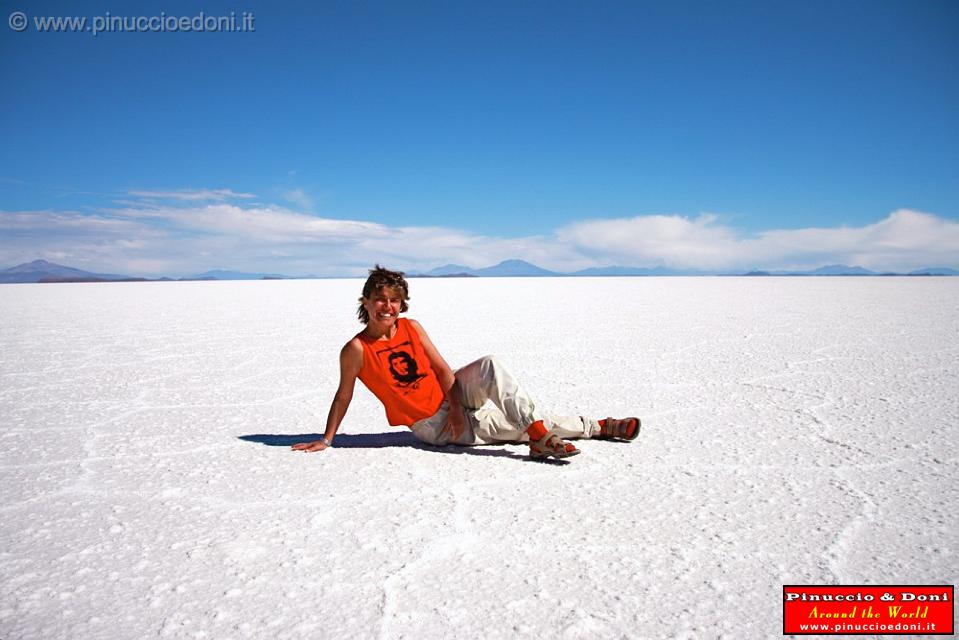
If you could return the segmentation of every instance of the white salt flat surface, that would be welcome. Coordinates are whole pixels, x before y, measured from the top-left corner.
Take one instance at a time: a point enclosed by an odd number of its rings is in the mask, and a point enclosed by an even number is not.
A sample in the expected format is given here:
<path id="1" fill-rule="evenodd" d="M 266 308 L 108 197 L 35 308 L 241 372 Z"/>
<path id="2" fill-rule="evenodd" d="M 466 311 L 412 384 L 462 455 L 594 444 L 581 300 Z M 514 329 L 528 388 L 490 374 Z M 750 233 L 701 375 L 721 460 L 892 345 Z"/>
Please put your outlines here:
<path id="1" fill-rule="evenodd" d="M 528 462 L 524 445 L 436 449 L 417 444 L 407 430 L 389 427 L 376 400 L 359 386 L 334 450 L 309 455 L 290 451 L 290 444 L 319 437 L 337 378 L 337 350 L 360 328 L 353 315 L 361 280 L 9 285 L 0 286 L 0 491 L 0 637 L 6 639 L 277 638 L 781 638 L 783 584 L 956 584 L 959 580 L 959 468 L 956 449 L 959 418 L 959 278 L 616 278 L 413 280 L 410 316 L 421 321 L 454 368 L 491 352 L 509 366 L 543 408 L 562 414 L 641 415 L 644 432 L 633 444 L 581 441 L 582 454 L 565 465 Z"/>

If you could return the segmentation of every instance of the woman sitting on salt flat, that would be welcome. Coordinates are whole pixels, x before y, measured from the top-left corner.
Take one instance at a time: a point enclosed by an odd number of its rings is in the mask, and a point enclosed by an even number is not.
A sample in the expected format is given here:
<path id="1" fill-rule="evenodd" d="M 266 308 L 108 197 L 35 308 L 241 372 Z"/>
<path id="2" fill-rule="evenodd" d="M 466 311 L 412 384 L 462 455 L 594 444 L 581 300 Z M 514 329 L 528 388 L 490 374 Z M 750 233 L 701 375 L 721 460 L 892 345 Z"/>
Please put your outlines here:
<path id="1" fill-rule="evenodd" d="M 383 404 L 390 425 L 407 425 L 418 439 L 433 445 L 474 445 L 504 442 L 529 442 L 531 459 L 564 458 L 579 454 L 580 450 L 563 438 L 635 439 L 641 430 L 638 417 L 597 420 L 583 416 L 563 417 L 544 414 L 508 371 L 492 356 L 485 356 L 455 371 L 451 370 L 418 321 L 399 317 L 408 309 L 409 287 L 403 273 L 388 270 L 376 265 L 365 282 L 357 314 L 366 327 L 348 342 L 340 352 L 340 381 L 329 411 L 325 434 L 321 440 L 294 445 L 293 449 L 308 452 L 322 451 L 330 446 L 351 402 L 356 379 L 360 379 Z"/>

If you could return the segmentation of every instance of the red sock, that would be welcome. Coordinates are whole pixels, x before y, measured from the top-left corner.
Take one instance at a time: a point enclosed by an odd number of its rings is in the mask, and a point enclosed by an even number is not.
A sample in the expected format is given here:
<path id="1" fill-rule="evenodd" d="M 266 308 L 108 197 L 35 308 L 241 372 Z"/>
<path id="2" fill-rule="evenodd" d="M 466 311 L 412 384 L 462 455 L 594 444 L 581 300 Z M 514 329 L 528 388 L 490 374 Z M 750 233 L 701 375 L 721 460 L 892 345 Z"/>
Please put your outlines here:
<path id="1" fill-rule="evenodd" d="M 548 430 L 546 428 L 542 420 L 539 420 L 532 423 L 528 428 L 526 432 L 529 437 L 531 442 L 537 442 L 545 436 Z"/>
<path id="2" fill-rule="evenodd" d="M 637 419 L 630 419 L 629 427 L 627 430 L 626 437 L 628 438 L 633 436 L 638 425 Z M 601 419 L 597 421 L 601 428 L 601 433 L 605 433 L 607 425 L 607 419 Z"/>
<path id="3" fill-rule="evenodd" d="M 528 428 L 526 432 L 530 439 L 530 443 L 535 443 L 544 437 L 548 432 L 542 420 L 540 420 L 531 424 Z M 564 449 L 568 452 L 575 450 L 575 446 L 570 443 L 565 443 Z"/>

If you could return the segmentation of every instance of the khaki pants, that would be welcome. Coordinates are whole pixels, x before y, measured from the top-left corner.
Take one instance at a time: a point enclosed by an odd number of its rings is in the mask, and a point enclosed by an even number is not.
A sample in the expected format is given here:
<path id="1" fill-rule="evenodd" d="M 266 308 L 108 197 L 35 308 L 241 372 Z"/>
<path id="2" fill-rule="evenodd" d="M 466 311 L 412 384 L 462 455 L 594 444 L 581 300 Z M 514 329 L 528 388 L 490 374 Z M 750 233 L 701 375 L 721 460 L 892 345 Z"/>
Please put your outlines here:
<path id="1" fill-rule="evenodd" d="M 466 427 L 463 433 L 455 442 L 451 442 L 450 433 L 447 429 L 449 406 L 445 400 L 436 414 L 412 424 L 412 432 L 419 440 L 436 445 L 454 444 L 475 445 L 502 442 L 522 442 L 529 441 L 525 431 L 532 422 L 541 420 L 562 438 L 589 438 L 600 433 L 600 426 L 596 420 L 580 416 L 568 417 L 546 415 L 539 411 L 530 397 L 519 385 L 515 378 L 492 356 L 485 357 L 454 371 L 466 420 Z"/>

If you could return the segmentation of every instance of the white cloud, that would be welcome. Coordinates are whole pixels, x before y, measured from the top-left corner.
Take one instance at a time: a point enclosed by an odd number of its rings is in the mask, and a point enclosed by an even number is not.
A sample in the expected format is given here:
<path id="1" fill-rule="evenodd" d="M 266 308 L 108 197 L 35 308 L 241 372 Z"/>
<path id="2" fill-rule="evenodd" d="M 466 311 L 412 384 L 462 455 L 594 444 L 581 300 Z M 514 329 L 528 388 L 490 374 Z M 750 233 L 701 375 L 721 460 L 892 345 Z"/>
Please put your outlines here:
<path id="1" fill-rule="evenodd" d="M 817 266 L 826 261 L 838 263 L 853 264 L 880 270 L 909 270 L 927 266 L 956 265 L 959 260 L 959 222 L 944 219 L 928 213 L 899 209 L 876 223 L 861 227 L 813 228 L 794 230 L 776 230 L 764 232 L 754 241 L 747 243 L 747 254 L 765 262 L 790 260 L 808 266 Z"/>
<path id="2" fill-rule="evenodd" d="M 750 236 L 722 223 L 716 216 L 655 215 L 581 221 L 541 235 L 511 238 L 484 235 L 445 227 L 391 226 L 359 220 L 337 219 L 306 214 L 281 207 L 181 199 L 177 203 L 133 202 L 91 215 L 68 211 L 0 212 L 0 267 L 39 258 L 59 259 L 76 267 L 141 275 L 185 275 L 215 268 L 325 275 L 360 274 L 375 261 L 410 270 L 426 270 L 449 262 L 479 268 L 518 257 L 553 270 L 570 271 L 595 266 L 667 267 L 724 271 L 752 269 L 808 268 L 837 263 L 900 271 L 930 266 L 959 267 L 959 222 L 916 211 L 898 210 L 875 223 L 858 227 L 814 228 L 766 231 Z"/>
<path id="3" fill-rule="evenodd" d="M 716 224 L 717 218 L 711 215 L 702 215 L 694 219 L 676 215 L 651 215 L 622 219 L 590 220 L 569 225 L 556 231 L 556 235 L 561 243 L 567 244 L 607 265 L 614 264 L 712 269 L 725 267 L 729 261 L 729 256 L 739 242 L 733 230 Z"/>
<path id="4" fill-rule="evenodd" d="M 662 265 L 677 268 L 717 270 L 749 268 L 812 268 L 828 263 L 854 264 L 875 269 L 907 270 L 933 265 L 956 265 L 959 260 L 959 223 L 930 214 L 903 209 L 896 211 L 877 223 L 860 227 L 812 228 L 789 230 L 770 230 L 751 236 L 719 224 L 716 216 L 707 215 L 691 218 L 675 215 L 640 216 L 636 218 L 586 221 L 560 228 L 556 234 L 557 238 L 604 263 L 644 266 Z"/>

